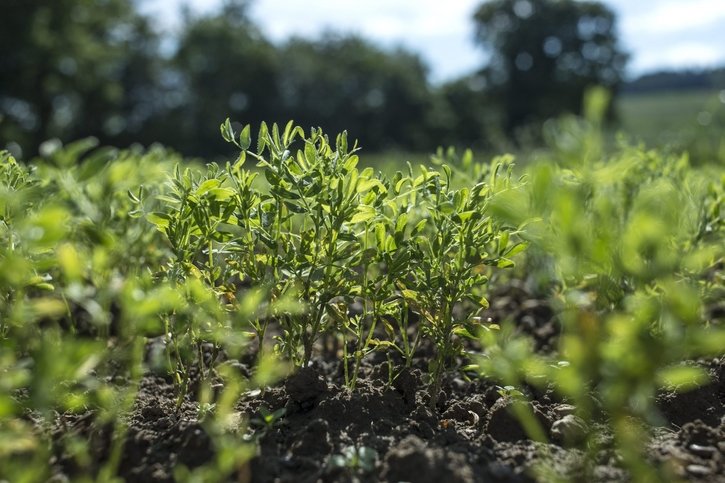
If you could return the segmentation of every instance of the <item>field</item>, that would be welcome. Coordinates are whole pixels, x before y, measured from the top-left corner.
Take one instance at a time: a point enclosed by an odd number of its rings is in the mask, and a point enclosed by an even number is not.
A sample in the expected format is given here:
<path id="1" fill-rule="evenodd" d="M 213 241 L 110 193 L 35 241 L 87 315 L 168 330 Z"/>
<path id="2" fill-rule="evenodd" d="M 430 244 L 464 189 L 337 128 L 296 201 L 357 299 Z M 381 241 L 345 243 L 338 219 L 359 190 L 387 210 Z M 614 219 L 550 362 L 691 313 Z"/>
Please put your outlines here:
<path id="1" fill-rule="evenodd" d="M 642 144 L 647 147 L 654 147 L 671 152 L 687 152 L 692 164 L 725 163 L 725 142 L 722 134 L 725 129 L 725 92 L 718 90 L 682 90 L 648 93 L 622 94 L 616 101 L 616 121 L 605 128 L 605 145 L 607 151 L 616 150 L 621 137 L 631 144 Z M 371 166 L 393 175 L 403 162 L 410 161 L 415 165 L 429 162 L 430 153 L 397 151 L 370 154 L 363 150 L 362 161 L 366 166 Z M 542 153 L 542 146 L 525 144 L 520 146 L 511 145 L 508 151 L 516 154 L 517 166 L 522 167 L 537 159 Z M 492 151 L 476 152 L 483 157 L 493 157 L 500 153 Z M 553 139 L 546 139 L 550 145 Z"/>
<path id="2" fill-rule="evenodd" d="M 333 136 L 294 125 L 233 128 L 227 120 L 219 133 L 240 154 L 226 163 L 198 166 L 159 147 L 124 151 L 99 147 L 90 139 L 65 146 L 44 144 L 41 157 L 26 161 L 0 154 L 0 481 L 403 481 L 426 482 L 541 481 L 722 481 L 725 477 L 725 228 L 723 216 L 725 173 L 722 165 L 624 142 L 610 149 L 601 128 L 603 93 L 590 96 L 589 119 L 563 119 L 550 127 L 550 147 L 518 169 L 513 155 L 480 161 L 469 151 L 442 150 L 430 158 L 382 173 L 362 166 L 356 146 L 346 133 Z M 628 123 L 647 108 L 644 99 L 626 106 Z"/>
<path id="3" fill-rule="evenodd" d="M 688 150 L 696 160 L 704 160 L 716 158 L 725 159 L 725 142 L 723 142 L 722 132 L 725 125 L 725 91 L 704 91 L 686 91 L 660 92 L 649 94 L 631 94 L 621 96 L 617 107 L 621 122 L 619 129 L 650 146 L 673 147 L 680 150 Z"/>

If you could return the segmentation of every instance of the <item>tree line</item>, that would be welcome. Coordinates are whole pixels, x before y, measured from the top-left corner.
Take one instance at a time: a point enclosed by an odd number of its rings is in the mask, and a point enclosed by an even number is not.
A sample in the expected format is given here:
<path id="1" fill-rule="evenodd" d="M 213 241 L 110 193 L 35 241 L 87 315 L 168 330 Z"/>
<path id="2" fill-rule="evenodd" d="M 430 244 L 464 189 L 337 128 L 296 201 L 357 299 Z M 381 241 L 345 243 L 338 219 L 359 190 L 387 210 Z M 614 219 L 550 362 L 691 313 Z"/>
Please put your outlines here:
<path id="1" fill-rule="evenodd" d="M 725 68 L 720 67 L 718 68 L 706 68 L 694 70 L 682 70 L 678 71 L 664 70 L 648 73 L 632 81 L 627 83 L 623 86 L 622 93 L 629 94 L 648 93 L 672 91 L 717 90 L 725 89 Z"/>
<path id="2" fill-rule="evenodd" d="M 196 15 L 186 9 L 179 32 L 173 39 L 165 38 L 155 19 L 140 13 L 133 0 L 0 0 L 3 17 L 0 33 L 0 148 L 10 146 L 32 154 L 48 138 L 67 140 L 96 135 L 103 143 L 121 146 L 161 142 L 187 155 L 209 157 L 225 154 L 227 148 L 213 127 L 227 117 L 243 123 L 282 122 L 291 119 L 304 126 L 319 126 L 332 133 L 346 128 L 368 150 L 430 150 L 443 143 L 490 147 L 503 140 L 513 140 L 548 117 L 581 110 L 582 91 L 594 84 L 605 85 L 616 95 L 627 58 L 618 45 L 614 14 L 600 3 L 565 0 L 495 0 L 482 3 L 473 16 L 477 43 L 488 52 L 489 62 L 473 73 L 440 85 L 430 84 L 427 66 L 419 54 L 403 49 L 385 49 L 366 38 L 332 31 L 311 39 L 296 37 L 279 44 L 272 43 L 250 17 L 250 0 L 227 0 L 212 14 Z"/>

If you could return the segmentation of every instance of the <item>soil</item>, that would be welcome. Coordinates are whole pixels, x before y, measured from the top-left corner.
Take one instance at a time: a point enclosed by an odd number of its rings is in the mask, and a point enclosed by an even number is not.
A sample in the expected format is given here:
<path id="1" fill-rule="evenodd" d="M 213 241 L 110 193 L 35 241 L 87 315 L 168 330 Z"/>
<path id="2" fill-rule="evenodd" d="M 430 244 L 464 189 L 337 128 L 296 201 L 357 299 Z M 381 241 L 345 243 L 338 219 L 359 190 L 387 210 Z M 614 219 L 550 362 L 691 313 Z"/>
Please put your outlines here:
<path id="1" fill-rule="evenodd" d="M 311 365 L 264 392 L 254 391 L 243 394 L 236 408 L 247 421 L 260 417 L 260 412 L 284 409 L 284 414 L 269 426 L 249 425 L 247 432 L 238 437 L 258 441 L 257 453 L 248 465 L 230 481 L 274 482 L 341 482 L 406 481 L 423 483 L 454 482 L 535 482 L 534 471 L 574 481 L 629 481 L 629 476 L 621 466 L 622 457 L 612 449 L 611 436 L 603 430 L 593 474 L 584 475 L 581 451 L 571 448 L 589 428 L 573 414 L 576 408 L 556 399 L 550 391 L 533 391 L 531 407 L 551 442 L 547 444 L 531 441 L 508 409 L 517 402 L 499 393 L 496 384 L 482 380 L 468 381 L 452 372 L 446 379 L 435 412 L 429 408 L 423 369 L 425 357 L 412 369 L 404 370 L 391 386 L 388 382 L 388 372 L 382 356 L 365 361 L 356 389 L 345 389 L 342 369 L 336 359 L 317 357 Z M 150 375 L 144 378 L 129 420 L 120 465 L 120 477 L 133 482 L 174 482 L 174 468 L 181 465 L 193 468 L 213 460 L 213 444 L 199 420 L 199 405 L 189 397 L 178 407 L 173 384 L 166 378 Z M 651 439 L 647 452 L 651 465 L 668 467 L 676 476 L 689 481 L 725 482 L 725 357 L 704 362 L 711 372 L 712 383 L 686 394 L 663 393 L 656 399 L 664 420 Z M 490 317 L 510 316 L 521 330 L 534 336 L 539 350 L 552 351 L 559 330 L 545 301 L 513 295 L 492 307 Z M 52 429 L 58 442 L 77 436 L 91 441 L 94 465 L 109 458 L 112 427 L 99 424 L 92 413 L 77 415 L 60 415 Z M 77 468 L 59 443 L 52 462 L 57 481 L 72 480 Z M 356 451 L 365 458 L 345 458 Z M 237 365 L 247 374 L 251 369 L 243 363 Z"/>

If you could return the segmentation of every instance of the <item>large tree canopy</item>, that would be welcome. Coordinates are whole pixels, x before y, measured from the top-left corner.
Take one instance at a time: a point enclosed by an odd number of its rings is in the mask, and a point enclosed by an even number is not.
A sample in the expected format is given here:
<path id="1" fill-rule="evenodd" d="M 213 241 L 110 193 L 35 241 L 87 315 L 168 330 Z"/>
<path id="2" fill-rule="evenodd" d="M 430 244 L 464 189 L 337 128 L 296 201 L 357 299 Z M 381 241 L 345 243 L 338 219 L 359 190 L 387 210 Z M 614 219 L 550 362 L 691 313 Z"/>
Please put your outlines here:
<path id="1" fill-rule="evenodd" d="M 275 119 L 278 95 L 276 86 L 279 73 L 278 55 L 274 46 L 266 40 L 248 16 L 248 2 L 244 0 L 227 1 L 220 12 L 207 16 L 197 17 L 188 15 L 172 62 L 177 83 L 176 91 L 183 100 L 169 115 L 181 137 L 180 148 L 183 152 L 198 155 L 219 154 L 228 149 L 220 137 L 217 126 L 227 117 L 241 122 L 254 124 Z"/>
<path id="2" fill-rule="evenodd" d="M 320 126 L 331 132 L 347 129 L 366 146 L 381 147 L 405 147 L 430 148 L 426 120 L 431 98 L 426 76 L 426 68 L 418 56 L 402 50 L 386 51 L 357 36 L 328 34 L 317 40 L 292 39 L 281 50 L 284 75 L 279 77 L 280 97 L 283 117 L 294 119 L 303 125 Z"/>
<path id="3" fill-rule="evenodd" d="M 37 147 L 40 142 L 54 136 L 70 139 L 80 136 L 95 135 L 108 140 L 115 140 L 118 134 L 132 132 L 144 123 L 149 102 L 155 97 L 148 92 L 156 82 L 157 38 L 147 19 L 137 14 L 130 0 L 4 0 L 2 8 L 4 19 L 0 35 L 0 136 Z"/>
<path id="4" fill-rule="evenodd" d="M 606 86 L 615 93 L 621 81 L 627 57 L 620 48 L 615 27 L 616 18 L 614 13 L 600 2 L 564 0 L 492 0 L 482 4 L 474 14 L 477 42 L 490 54 L 490 62 L 482 73 L 486 79 L 489 93 L 500 102 L 505 129 L 510 135 L 521 126 L 568 112 L 580 112 L 584 91 L 593 84 Z"/>

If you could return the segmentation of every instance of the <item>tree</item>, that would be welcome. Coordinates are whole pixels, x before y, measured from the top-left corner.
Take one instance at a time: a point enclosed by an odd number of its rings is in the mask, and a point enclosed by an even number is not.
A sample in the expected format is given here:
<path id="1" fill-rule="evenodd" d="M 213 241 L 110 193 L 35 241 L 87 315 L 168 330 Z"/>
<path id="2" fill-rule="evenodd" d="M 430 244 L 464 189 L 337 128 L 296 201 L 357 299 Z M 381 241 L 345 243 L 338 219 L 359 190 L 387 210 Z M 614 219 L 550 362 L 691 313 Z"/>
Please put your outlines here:
<path id="1" fill-rule="evenodd" d="M 584 90 L 591 86 L 602 84 L 616 94 L 621 82 L 627 57 L 620 48 L 615 28 L 616 20 L 615 14 L 601 3 L 592 1 L 554 0 L 492 0 L 482 4 L 474 14 L 477 41 L 490 55 L 489 65 L 482 71 L 492 97 L 499 100 L 506 132 L 511 136 L 520 127 L 568 112 L 581 113 Z"/>
<path id="2" fill-rule="evenodd" d="M 277 80 L 280 65 L 276 49 L 262 34 L 249 18 L 248 11 L 249 2 L 242 0 L 227 0 L 219 12 L 207 16 L 193 17 L 187 12 L 177 51 L 173 59 L 179 97 L 184 101 L 168 116 L 174 124 L 174 139 L 161 139 L 172 144 L 186 154 L 201 155 L 216 155 L 226 153 L 229 149 L 220 136 L 217 126 L 227 117 L 245 123 L 256 124 L 274 119 L 278 101 Z"/>
<path id="3" fill-rule="evenodd" d="M 504 150 L 499 141 L 505 137 L 500 135 L 501 116 L 496 110 L 489 107 L 494 100 L 485 89 L 485 78 L 478 74 L 472 74 L 446 83 L 436 89 L 436 109 L 432 117 L 435 127 L 435 131 L 442 133 L 438 144 L 493 150 Z"/>
<path id="4" fill-rule="evenodd" d="M 154 84 L 157 38 L 148 20 L 137 13 L 131 0 L 3 0 L 3 27 L 0 31 L 0 146 L 12 140 L 19 142 L 23 147 L 36 149 L 41 142 L 51 137 L 60 137 L 67 140 L 90 135 L 98 136 L 105 142 L 112 141 L 133 122 L 134 112 L 140 121 L 137 105 L 150 96 L 146 94 Z"/>
<path id="5" fill-rule="evenodd" d="M 431 101 L 431 94 L 426 75 L 426 67 L 418 56 L 401 49 L 390 51 L 384 50 L 357 36 L 327 33 L 317 40 L 292 39 L 280 49 L 285 75 L 279 78 L 279 86 L 282 117 L 293 119 L 303 126 L 320 126 L 328 132 L 337 132 L 346 128 L 368 150 L 402 147 L 409 149 L 431 149 L 431 145 L 427 122 Z"/>

